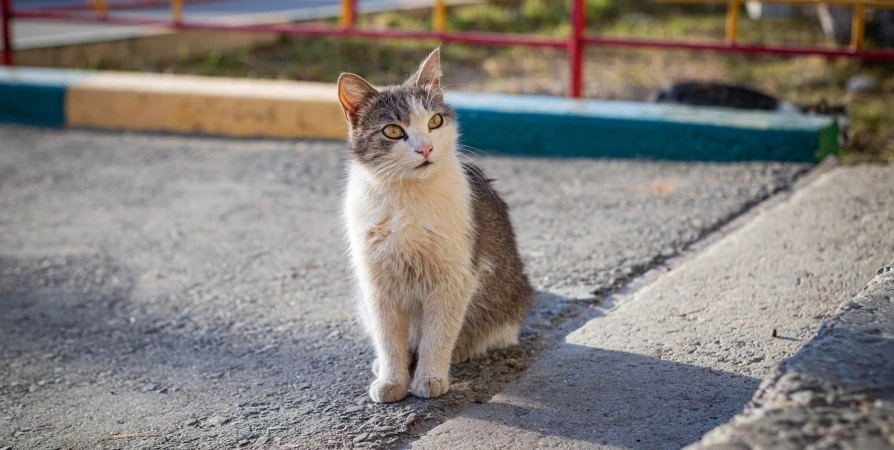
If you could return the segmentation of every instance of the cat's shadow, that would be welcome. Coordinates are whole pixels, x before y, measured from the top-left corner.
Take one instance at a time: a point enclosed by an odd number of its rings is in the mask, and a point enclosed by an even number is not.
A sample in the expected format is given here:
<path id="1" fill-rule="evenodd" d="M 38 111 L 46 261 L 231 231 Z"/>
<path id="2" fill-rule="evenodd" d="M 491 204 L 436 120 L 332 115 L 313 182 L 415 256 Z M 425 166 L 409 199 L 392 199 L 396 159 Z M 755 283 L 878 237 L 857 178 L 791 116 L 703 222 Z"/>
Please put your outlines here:
<path id="1" fill-rule="evenodd" d="M 429 433 L 423 448 L 450 448 L 457 443 L 453 439 L 479 434 L 487 436 L 486 444 L 495 448 L 509 448 L 528 445 L 540 447 L 560 446 L 575 445 L 642 449 L 679 448 L 696 441 L 708 431 L 724 423 L 741 411 L 759 386 L 760 380 L 756 378 L 629 352 L 611 350 L 568 342 L 564 336 L 588 321 L 603 316 L 602 310 L 548 293 L 538 292 L 533 309 L 525 324 L 524 333 L 533 334 L 546 341 L 528 369 L 485 403 L 459 412 L 455 418 Z M 459 370 L 456 378 L 466 375 Z M 489 363 L 499 365 L 499 359 Z M 563 325 L 552 328 L 551 324 Z"/>
<path id="2" fill-rule="evenodd" d="M 537 447 L 568 446 L 569 441 L 616 448 L 646 449 L 679 448 L 698 440 L 707 432 L 724 423 L 741 411 L 758 387 L 759 379 L 626 352 L 614 351 L 567 343 L 563 343 L 545 354 L 517 380 L 484 404 L 467 409 L 429 436 L 431 447 L 450 448 L 457 435 L 448 431 L 455 429 L 466 435 L 487 435 L 487 445 L 493 448 L 510 448 L 521 443 L 536 443 Z"/>

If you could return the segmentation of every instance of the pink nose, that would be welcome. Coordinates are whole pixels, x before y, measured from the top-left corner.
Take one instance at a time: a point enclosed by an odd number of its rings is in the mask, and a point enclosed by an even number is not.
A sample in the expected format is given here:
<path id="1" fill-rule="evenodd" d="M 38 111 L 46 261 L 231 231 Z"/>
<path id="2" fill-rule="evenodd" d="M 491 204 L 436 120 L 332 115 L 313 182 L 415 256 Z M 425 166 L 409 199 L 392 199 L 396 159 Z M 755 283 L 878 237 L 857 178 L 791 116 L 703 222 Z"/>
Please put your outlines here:
<path id="1" fill-rule="evenodd" d="M 426 145 L 415 149 L 415 152 L 420 154 L 424 156 L 427 160 L 430 154 L 433 150 L 433 146 L 431 145 Z"/>

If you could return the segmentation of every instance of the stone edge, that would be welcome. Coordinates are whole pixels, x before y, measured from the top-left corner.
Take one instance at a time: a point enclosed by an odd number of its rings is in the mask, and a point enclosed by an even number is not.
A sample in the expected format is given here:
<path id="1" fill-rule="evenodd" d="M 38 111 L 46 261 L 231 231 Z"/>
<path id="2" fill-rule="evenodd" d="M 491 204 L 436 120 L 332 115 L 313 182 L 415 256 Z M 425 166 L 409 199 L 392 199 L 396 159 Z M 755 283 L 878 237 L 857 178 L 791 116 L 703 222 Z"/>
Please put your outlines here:
<path id="1" fill-rule="evenodd" d="M 790 358 L 778 366 L 765 378 L 744 411 L 725 424 L 709 432 L 698 442 L 688 446 L 686 450 L 706 450 L 768 448 L 894 448 L 894 323 L 894 261 L 878 270 L 874 279 L 852 300 L 841 303 L 834 315 L 821 324 L 815 337 Z"/>

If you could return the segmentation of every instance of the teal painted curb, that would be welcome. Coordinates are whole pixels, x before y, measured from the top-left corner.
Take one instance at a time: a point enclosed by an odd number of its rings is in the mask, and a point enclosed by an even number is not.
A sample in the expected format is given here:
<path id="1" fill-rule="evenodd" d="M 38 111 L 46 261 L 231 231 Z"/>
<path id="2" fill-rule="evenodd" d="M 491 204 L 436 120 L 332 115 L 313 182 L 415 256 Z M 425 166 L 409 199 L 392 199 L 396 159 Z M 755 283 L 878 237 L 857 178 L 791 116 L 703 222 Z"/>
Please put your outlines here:
<path id="1" fill-rule="evenodd" d="M 788 113 L 762 112 L 660 104 L 567 99 L 556 97 L 466 93 L 448 93 L 447 100 L 459 113 L 462 144 L 488 153 L 540 157 L 632 158 L 686 161 L 763 161 L 814 162 L 828 155 L 837 153 L 837 127 L 833 119 Z M 48 126 L 66 126 L 66 90 L 98 72 L 57 69 L 0 68 L 0 121 Z M 333 87 L 333 103 L 337 105 Z"/>
<path id="2" fill-rule="evenodd" d="M 33 68 L 0 68 L 0 122 L 7 122 L 46 126 L 66 126 L 65 112 L 66 92 L 69 86 L 88 76 L 89 72 L 70 70 L 40 69 Z"/>
<path id="3" fill-rule="evenodd" d="M 832 118 L 772 112 L 759 112 L 728 109 L 661 104 L 568 99 L 552 97 L 451 93 L 446 100 L 458 111 L 463 142 L 478 149 L 508 154 L 545 157 L 641 158 L 661 160 L 728 162 L 737 161 L 815 162 L 823 157 L 837 153 L 837 126 Z"/>

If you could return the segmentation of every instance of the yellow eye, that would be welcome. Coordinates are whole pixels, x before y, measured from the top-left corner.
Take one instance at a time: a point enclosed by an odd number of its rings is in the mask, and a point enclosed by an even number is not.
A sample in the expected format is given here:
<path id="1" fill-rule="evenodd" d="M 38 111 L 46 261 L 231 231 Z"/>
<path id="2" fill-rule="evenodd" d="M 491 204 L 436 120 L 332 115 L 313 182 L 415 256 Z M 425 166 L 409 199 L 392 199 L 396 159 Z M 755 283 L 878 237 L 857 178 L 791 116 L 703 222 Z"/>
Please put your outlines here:
<path id="1" fill-rule="evenodd" d="M 399 139 L 404 136 L 404 132 L 402 128 L 396 125 L 386 125 L 382 131 L 385 136 L 391 139 Z"/>
<path id="2" fill-rule="evenodd" d="M 430 119 L 428 123 L 428 126 L 430 130 L 436 129 L 440 127 L 443 123 L 443 119 L 441 115 L 439 114 L 434 114 Z"/>

